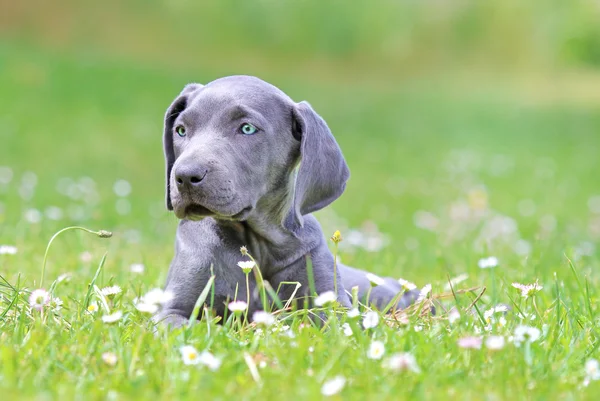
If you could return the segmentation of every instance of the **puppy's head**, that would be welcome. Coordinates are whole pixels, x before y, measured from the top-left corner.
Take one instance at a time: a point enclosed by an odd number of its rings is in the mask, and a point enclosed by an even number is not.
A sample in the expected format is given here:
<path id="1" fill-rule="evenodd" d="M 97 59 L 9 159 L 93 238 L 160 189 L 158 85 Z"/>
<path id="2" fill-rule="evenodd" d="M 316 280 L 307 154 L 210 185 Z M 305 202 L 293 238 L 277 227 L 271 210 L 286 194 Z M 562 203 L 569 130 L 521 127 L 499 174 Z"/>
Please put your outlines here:
<path id="1" fill-rule="evenodd" d="M 296 103 L 277 88 L 257 78 L 245 76 L 233 76 L 216 80 L 206 85 L 188 84 L 167 110 L 163 138 L 167 176 L 167 206 L 178 218 L 196 220 L 207 216 L 240 221 L 247 219 L 257 208 L 258 204 L 269 204 L 271 213 L 277 213 L 282 225 L 294 232 L 303 225 L 303 215 L 324 207 L 341 195 L 350 174 L 341 152 L 327 125 L 306 102 Z"/>

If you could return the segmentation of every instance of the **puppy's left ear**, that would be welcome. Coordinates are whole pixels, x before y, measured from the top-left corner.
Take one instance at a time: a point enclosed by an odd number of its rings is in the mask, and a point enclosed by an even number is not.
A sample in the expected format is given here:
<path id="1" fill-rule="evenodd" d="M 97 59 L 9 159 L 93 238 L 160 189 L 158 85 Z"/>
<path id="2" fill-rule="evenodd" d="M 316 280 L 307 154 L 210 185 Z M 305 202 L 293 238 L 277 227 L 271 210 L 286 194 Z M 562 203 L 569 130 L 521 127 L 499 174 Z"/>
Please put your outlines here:
<path id="1" fill-rule="evenodd" d="M 166 170 L 166 204 L 168 210 L 173 210 L 173 208 L 170 196 L 170 177 L 172 168 L 175 161 L 175 157 L 173 147 L 173 125 L 176 118 L 186 108 L 193 93 L 203 87 L 203 85 L 193 83 L 186 85 L 182 91 L 169 107 L 166 112 L 164 120 L 163 145 L 165 158 Z"/>
<path id="2" fill-rule="evenodd" d="M 303 215 L 322 209 L 338 198 L 343 192 L 350 175 L 349 170 L 340 148 L 324 120 L 317 114 L 307 102 L 300 102 L 294 106 L 292 113 L 293 121 L 292 131 L 294 136 L 301 141 L 301 161 L 296 177 L 292 205 L 283 222 L 284 228 L 296 233 L 303 225 Z"/>

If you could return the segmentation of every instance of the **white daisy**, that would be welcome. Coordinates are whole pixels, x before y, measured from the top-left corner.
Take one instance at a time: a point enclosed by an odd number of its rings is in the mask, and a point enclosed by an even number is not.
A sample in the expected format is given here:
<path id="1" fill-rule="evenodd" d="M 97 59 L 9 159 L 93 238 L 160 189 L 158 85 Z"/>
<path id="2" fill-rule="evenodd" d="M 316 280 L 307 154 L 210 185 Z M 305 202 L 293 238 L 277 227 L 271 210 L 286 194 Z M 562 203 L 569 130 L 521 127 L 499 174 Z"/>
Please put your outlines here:
<path id="1" fill-rule="evenodd" d="M 478 267 L 484 269 L 497 267 L 499 262 L 497 258 L 493 256 L 488 257 L 480 259 L 478 262 Z"/>
<path id="2" fill-rule="evenodd" d="M 456 321 L 460 319 L 461 315 L 459 311 L 454 307 L 449 311 L 448 316 L 448 320 L 450 324 L 454 324 Z"/>
<path id="3" fill-rule="evenodd" d="M 72 274 L 70 273 L 65 273 L 58 276 L 56 281 L 60 283 L 61 282 L 65 281 L 67 282 L 71 280 Z"/>
<path id="4" fill-rule="evenodd" d="M 200 363 L 199 353 L 198 352 L 195 347 L 194 347 L 190 345 L 187 345 L 180 347 L 180 351 L 184 365 L 195 365 L 199 363 Z"/>
<path id="5" fill-rule="evenodd" d="M 62 309 L 63 303 L 63 302 L 60 298 L 56 297 L 51 297 L 49 305 L 53 312 L 58 312 Z"/>
<path id="6" fill-rule="evenodd" d="M 173 300 L 174 296 L 172 292 L 163 290 L 159 288 L 155 288 L 147 292 L 140 300 L 142 302 L 148 304 L 157 305 L 163 305 Z"/>
<path id="7" fill-rule="evenodd" d="M 342 326 L 342 329 L 345 336 L 349 337 L 353 335 L 353 332 L 351 327 L 348 323 L 344 323 Z"/>
<path id="8" fill-rule="evenodd" d="M 538 281 L 536 279 L 536 282 L 532 284 L 528 284 L 526 285 L 518 283 L 512 283 L 513 287 L 518 289 L 521 291 L 521 295 L 525 298 L 529 298 L 531 296 L 535 295 L 535 294 L 543 289 L 543 286 L 539 285 Z"/>
<path id="9" fill-rule="evenodd" d="M 444 289 L 446 291 L 450 291 L 452 287 L 453 288 L 457 286 L 456 285 L 465 281 L 469 278 L 468 274 L 464 273 L 461 274 L 449 280 L 449 282 L 445 284 Z"/>
<path id="10" fill-rule="evenodd" d="M 101 320 L 105 323 L 109 323 L 108 324 L 117 322 L 118 321 L 123 317 L 123 313 L 121 311 L 117 311 L 113 313 L 108 315 L 104 315 Z"/>
<path id="11" fill-rule="evenodd" d="M 417 303 L 424 301 L 427 297 L 429 293 L 430 293 L 432 288 L 431 284 L 426 284 L 421 290 L 416 302 Z"/>
<path id="12" fill-rule="evenodd" d="M 239 313 L 243 312 L 247 309 L 248 305 L 246 302 L 242 301 L 234 301 L 230 303 L 229 302 L 228 308 L 231 312 L 235 313 Z"/>
<path id="13" fill-rule="evenodd" d="M 366 273 L 366 277 L 369 281 L 372 287 L 381 286 L 379 285 L 384 285 L 385 283 L 384 279 L 374 274 L 370 273 Z"/>
<path id="14" fill-rule="evenodd" d="M 399 278 L 398 281 L 404 291 L 409 291 L 413 290 L 417 288 L 417 286 L 413 283 L 401 278 Z"/>
<path id="15" fill-rule="evenodd" d="M 346 316 L 349 318 L 354 318 L 359 316 L 360 314 L 358 308 L 352 308 L 346 312 Z"/>
<path id="16" fill-rule="evenodd" d="M 412 354 L 408 353 L 396 353 L 391 356 L 386 360 L 384 361 L 383 366 L 388 369 L 398 372 L 405 371 L 411 371 L 415 373 L 419 373 L 420 369 L 417 363 L 415 358 Z"/>
<path id="17" fill-rule="evenodd" d="M 315 298 L 314 302 L 317 307 L 322 307 L 326 305 L 330 304 L 336 301 L 337 297 L 333 291 L 327 291 L 322 293 L 316 298 Z"/>
<path id="18" fill-rule="evenodd" d="M 134 303 L 137 310 L 143 313 L 155 314 L 158 311 L 159 307 L 158 305 L 139 301 Z"/>
<path id="19" fill-rule="evenodd" d="M 199 356 L 199 362 L 208 367 L 211 371 L 215 371 L 218 370 L 222 363 L 221 359 L 218 358 L 208 351 L 203 351 Z"/>
<path id="20" fill-rule="evenodd" d="M 383 342 L 379 341 L 373 341 L 370 345 L 369 350 L 368 348 L 367 356 L 369 359 L 373 359 L 377 360 L 382 358 L 385 352 L 385 347 Z"/>
<path id="21" fill-rule="evenodd" d="M 502 336 L 489 336 L 485 341 L 485 345 L 489 350 L 493 350 L 493 351 L 502 349 L 505 345 L 505 338 Z"/>
<path id="22" fill-rule="evenodd" d="M 0 245 L 0 255 L 13 255 L 17 253 L 19 251 L 18 250 L 15 246 L 9 245 Z"/>
<path id="23" fill-rule="evenodd" d="M 86 264 L 91 262 L 93 258 L 93 255 L 88 251 L 83 251 L 79 256 L 81 262 L 86 263 Z"/>
<path id="24" fill-rule="evenodd" d="M 585 370 L 585 377 L 583 385 L 587 387 L 591 381 L 600 380 L 600 364 L 598 360 L 594 359 L 589 359 L 585 364 L 584 368 Z"/>
<path id="25" fill-rule="evenodd" d="M 121 288 L 117 285 L 113 285 L 115 286 L 111 286 L 105 287 L 100 290 L 101 294 L 105 296 L 106 297 L 111 297 L 116 295 L 122 292 Z"/>
<path id="26" fill-rule="evenodd" d="M 140 263 L 135 263 L 130 265 L 130 272 L 137 274 L 141 274 L 144 273 L 145 269 L 145 268 L 144 264 Z"/>
<path id="27" fill-rule="evenodd" d="M 117 356 L 115 353 L 111 352 L 104 352 L 101 357 L 102 357 L 102 359 L 106 364 L 110 366 L 114 366 L 117 364 L 118 360 Z"/>
<path id="28" fill-rule="evenodd" d="M 537 328 L 524 325 L 520 325 L 515 328 L 513 340 L 516 346 L 520 346 L 524 342 L 531 343 L 536 341 L 540 338 L 541 334 L 540 330 Z"/>
<path id="29" fill-rule="evenodd" d="M 32 291 L 29 298 L 29 303 L 32 308 L 41 311 L 44 307 L 48 305 L 50 301 L 50 295 L 46 290 L 42 289 L 37 289 Z"/>
<path id="30" fill-rule="evenodd" d="M 346 383 L 346 379 L 342 376 L 337 376 L 323 383 L 321 390 L 321 394 L 325 396 L 331 396 L 337 394 L 342 391 Z"/>
<path id="31" fill-rule="evenodd" d="M 458 341 L 458 346 L 465 349 L 480 349 L 482 345 L 482 337 L 468 336 L 466 337 L 460 338 Z"/>
<path id="32" fill-rule="evenodd" d="M 253 315 L 252 320 L 256 323 L 268 327 L 274 324 L 276 320 L 276 318 L 271 313 L 264 311 L 256 311 Z"/>
<path id="33" fill-rule="evenodd" d="M 373 311 L 369 311 L 364 315 L 363 322 L 363 326 L 366 330 L 367 329 L 373 328 L 377 326 L 379 322 L 379 316 L 377 313 Z"/>
<path id="34" fill-rule="evenodd" d="M 94 313 L 98 312 L 99 308 L 97 303 L 95 302 L 93 302 L 88 305 L 87 310 L 88 312 L 93 314 Z"/>
<path id="35" fill-rule="evenodd" d="M 250 273 L 255 266 L 256 264 L 254 261 L 250 260 L 248 261 L 240 261 L 236 264 L 242 269 L 242 271 L 246 274 Z"/>
<path id="36" fill-rule="evenodd" d="M 508 306 L 500 304 L 489 309 L 484 312 L 484 318 L 485 322 L 489 324 L 498 322 L 502 327 L 506 324 L 506 320 L 504 317 L 500 317 L 497 321 L 494 315 L 498 313 L 504 313 L 508 311 Z"/>

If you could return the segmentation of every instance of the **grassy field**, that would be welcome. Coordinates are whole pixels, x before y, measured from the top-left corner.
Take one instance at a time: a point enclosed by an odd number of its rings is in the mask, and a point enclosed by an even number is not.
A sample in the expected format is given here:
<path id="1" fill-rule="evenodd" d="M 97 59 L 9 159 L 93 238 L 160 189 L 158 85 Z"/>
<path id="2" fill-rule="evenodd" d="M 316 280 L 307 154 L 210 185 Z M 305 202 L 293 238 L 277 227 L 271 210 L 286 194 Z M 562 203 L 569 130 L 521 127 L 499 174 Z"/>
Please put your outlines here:
<path id="1" fill-rule="evenodd" d="M 327 36 L 311 59 L 293 68 L 292 57 L 265 26 L 234 46 L 248 67 L 235 64 L 235 51 L 204 63 L 201 56 L 185 53 L 195 45 L 187 38 L 173 48 L 174 58 L 159 57 L 156 49 L 119 42 L 121 29 L 150 34 L 161 9 L 154 8 L 138 18 L 126 6 L 119 15 L 131 15 L 131 27 L 116 23 L 114 37 L 100 35 L 91 20 L 81 20 L 78 30 L 89 21 L 93 39 L 68 40 L 69 20 L 21 18 L 39 29 L 55 28 L 53 37 L 33 30 L 29 36 L 9 24 L 0 41 L 0 391 L 4 399 L 314 399 L 325 398 L 331 379 L 344 377 L 337 399 L 597 399 L 600 389 L 591 361 L 600 358 L 598 316 L 600 216 L 600 108 L 597 71 L 571 68 L 559 71 L 524 69 L 490 72 L 477 63 L 418 72 L 419 64 L 429 66 L 452 55 L 437 53 L 434 61 L 409 52 L 387 64 L 371 59 L 369 43 L 344 35 L 345 29 L 310 34 L 306 40 Z M 346 193 L 329 208 L 317 214 L 327 236 L 339 229 L 344 237 L 338 254 L 344 263 L 431 287 L 439 313 L 434 317 L 413 310 L 395 320 L 381 315 L 375 327 L 363 329 L 363 317 L 332 317 L 324 328 L 311 326 L 301 313 L 284 315 L 270 328 L 240 327 L 229 320 L 223 325 L 205 320 L 182 331 L 156 332 L 148 314 L 135 309 L 134 299 L 164 284 L 177 222 L 164 208 L 161 136 L 163 111 L 185 83 L 241 72 L 256 74 L 276 84 L 297 100 L 308 100 L 327 121 L 343 149 L 352 174 Z M 55 231 L 73 225 L 114 232 L 111 238 L 101 238 L 76 230 L 59 235 L 49 250 L 44 283 L 39 284 L 47 244 Z M 185 344 L 210 353 L 222 363 L 186 365 L 180 351 Z M 63 301 L 60 309 L 53 303 L 40 311 L 30 307 L 30 292 L 41 286 Z M 513 283 L 538 284 L 544 288 L 526 299 Z M 522 325 L 539 330 L 539 338 L 518 343 Z M 426 35 L 428 24 L 415 24 L 416 40 L 445 44 Z M 388 21 L 362 40 L 379 41 L 393 21 Z M 94 290 L 117 285 L 123 290 L 114 296 L 101 296 Z M 245 50 L 250 41 L 265 41 L 260 54 Z M 498 258 L 496 267 L 480 268 L 480 259 Z M 122 311 L 122 319 L 108 324 L 101 317 Z M 489 349 L 487 339 L 506 342 L 500 350 Z M 312 52 L 290 33 L 302 55 Z M 484 313 L 499 305 L 509 305 L 508 312 Z M 154 41 L 156 48 L 167 48 L 168 38 Z M 408 67 L 403 75 L 393 70 L 404 62 Z M 370 347 L 385 347 L 380 359 Z M 413 356 L 419 368 L 407 363 L 406 354 Z M 530 54 L 529 45 L 520 43 L 522 53 Z M 88 312 L 89 303 L 98 305 L 98 312 Z M 454 298 L 447 288 L 453 279 Z M 527 13 L 518 20 L 526 27 Z M 493 24 L 488 39 L 496 36 Z"/>

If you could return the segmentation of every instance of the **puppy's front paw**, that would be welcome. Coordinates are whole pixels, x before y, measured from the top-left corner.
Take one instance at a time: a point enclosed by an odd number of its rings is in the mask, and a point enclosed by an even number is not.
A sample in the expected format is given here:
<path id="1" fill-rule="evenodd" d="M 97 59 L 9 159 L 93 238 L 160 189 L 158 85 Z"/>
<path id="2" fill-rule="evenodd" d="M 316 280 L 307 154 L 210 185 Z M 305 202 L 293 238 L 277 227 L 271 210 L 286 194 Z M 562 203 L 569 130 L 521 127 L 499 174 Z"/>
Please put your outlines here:
<path id="1" fill-rule="evenodd" d="M 189 319 L 185 317 L 174 312 L 170 313 L 166 312 L 161 312 L 161 313 L 153 317 L 154 322 L 158 324 L 166 327 L 172 330 L 182 327 L 188 324 Z"/>

